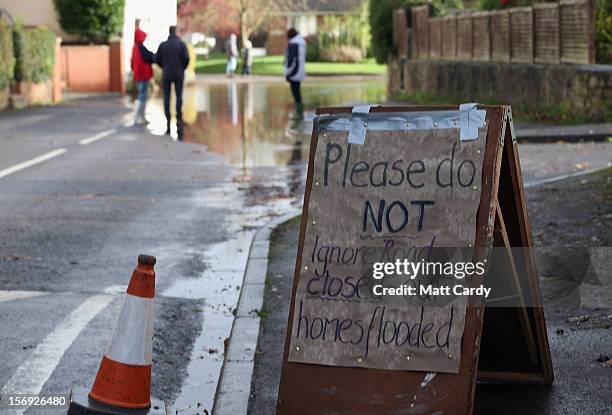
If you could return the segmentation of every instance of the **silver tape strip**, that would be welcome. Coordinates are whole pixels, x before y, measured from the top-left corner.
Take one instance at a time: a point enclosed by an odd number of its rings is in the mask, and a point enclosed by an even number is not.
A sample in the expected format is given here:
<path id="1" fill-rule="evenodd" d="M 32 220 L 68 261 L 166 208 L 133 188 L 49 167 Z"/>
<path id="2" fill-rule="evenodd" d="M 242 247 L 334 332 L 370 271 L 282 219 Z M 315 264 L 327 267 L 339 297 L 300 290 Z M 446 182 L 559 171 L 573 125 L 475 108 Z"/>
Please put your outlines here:
<path id="1" fill-rule="evenodd" d="M 352 144 L 356 144 L 363 145 L 365 141 L 365 136 L 367 131 L 369 114 L 371 106 L 369 105 L 356 105 L 352 110 L 349 129 L 348 142 Z"/>
<path id="2" fill-rule="evenodd" d="M 404 112 L 377 112 L 369 113 L 370 106 L 360 106 L 356 113 L 355 108 L 351 114 L 323 114 L 318 116 L 319 129 L 330 131 L 349 131 L 348 142 L 354 144 L 363 144 L 365 140 L 366 130 L 379 131 L 446 129 L 460 129 L 460 140 L 474 140 L 478 138 L 478 128 L 484 128 L 486 111 L 476 109 L 476 104 L 462 104 L 467 106 L 459 110 L 422 111 Z"/>

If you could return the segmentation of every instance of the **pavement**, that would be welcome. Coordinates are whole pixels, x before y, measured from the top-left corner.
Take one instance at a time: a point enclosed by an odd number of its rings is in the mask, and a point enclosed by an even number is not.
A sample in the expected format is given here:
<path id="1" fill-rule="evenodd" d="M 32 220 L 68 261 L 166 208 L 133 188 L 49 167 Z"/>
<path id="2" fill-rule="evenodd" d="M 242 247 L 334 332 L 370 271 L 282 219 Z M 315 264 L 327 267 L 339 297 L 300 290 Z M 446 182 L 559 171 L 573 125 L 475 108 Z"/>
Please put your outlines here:
<path id="1" fill-rule="evenodd" d="M 203 414 L 211 411 L 226 358 L 225 342 L 234 328 L 248 268 L 251 242 L 258 229 L 274 218 L 301 206 L 308 140 L 303 136 L 296 139 L 285 134 L 288 90 L 263 82 L 250 90 L 248 85 L 198 85 L 187 91 L 197 103 L 197 118 L 188 133 L 194 143 L 178 143 L 170 137 L 155 134 L 159 129 L 159 104 L 154 100 L 149 109 L 155 117 L 151 129 L 128 127 L 131 111 L 127 100 L 116 96 L 74 99 L 60 105 L 0 113 L 0 274 L 0 356 L 0 392 L 66 394 L 73 385 L 87 387 L 92 383 L 138 254 L 156 255 L 157 289 L 152 394 L 165 401 L 175 414 Z M 520 147 L 524 178 L 529 185 L 554 182 L 568 175 L 581 175 L 608 166 L 612 157 L 612 142 L 531 144 Z M 319 105 L 340 105 L 349 102 L 362 81 L 321 80 L 304 86 L 306 100 L 321 97 Z M 236 124 L 234 114 L 238 107 L 259 126 Z M 262 134 L 237 151 L 246 134 Z M 269 116 L 269 104 L 279 109 Z M 26 415 L 42 413 L 29 408 Z M 223 105 L 209 105 L 224 99 Z"/>
<path id="2" fill-rule="evenodd" d="M 564 141 L 569 142 L 592 141 L 607 141 L 612 140 L 612 123 L 592 123 L 569 125 L 559 125 L 539 123 L 517 122 L 515 126 L 515 130 L 518 140 L 525 142 L 545 142 Z"/>
<path id="3" fill-rule="evenodd" d="M 611 179 L 612 168 L 602 172 L 535 186 L 527 190 L 528 209 L 535 238 L 547 326 L 555 376 L 552 387 L 482 383 L 477 384 L 474 414 L 527 415 L 600 415 L 612 413 L 612 367 L 604 368 L 600 360 L 612 356 L 612 275 L 609 270 L 612 265 L 612 218 Z M 278 227 L 272 232 L 262 311 L 263 316 L 255 348 L 253 376 L 249 392 L 234 398 L 248 401 L 248 414 L 271 414 L 275 412 L 281 369 L 299 232 L 300 218 L 296 217 Z M 576 267 L 569 258 L 575 257 L 580 262 L 583 257 L 558 251 L 561 243 L 573 251 L 581 249 L 590 257 L 591 275 L 563 272 Z M 563 217 L 558 214 L 569 207 L 573 212 Z M 569 234 L 571 239 L 562 239 Z"/>

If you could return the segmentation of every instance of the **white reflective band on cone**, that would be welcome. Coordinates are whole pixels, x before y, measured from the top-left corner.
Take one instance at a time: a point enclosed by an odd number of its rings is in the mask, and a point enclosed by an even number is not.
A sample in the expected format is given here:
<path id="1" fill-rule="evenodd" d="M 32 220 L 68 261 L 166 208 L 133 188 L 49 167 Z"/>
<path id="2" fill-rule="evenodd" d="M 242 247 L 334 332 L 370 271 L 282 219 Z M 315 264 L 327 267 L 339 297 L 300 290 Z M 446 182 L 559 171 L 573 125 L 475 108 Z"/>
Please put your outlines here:
<path id="1" fill-rule="evenodd" d="M 126 294 L 119 316 L 117 323 L 113 332 L 110 344 L 105 355 L 112 360 L 122 363 L 132 365 L 152 365 L 152 359 L 153 315 L 154 309 L 153 298 L 146 298 L 135 296 L 130 294 Z"/>

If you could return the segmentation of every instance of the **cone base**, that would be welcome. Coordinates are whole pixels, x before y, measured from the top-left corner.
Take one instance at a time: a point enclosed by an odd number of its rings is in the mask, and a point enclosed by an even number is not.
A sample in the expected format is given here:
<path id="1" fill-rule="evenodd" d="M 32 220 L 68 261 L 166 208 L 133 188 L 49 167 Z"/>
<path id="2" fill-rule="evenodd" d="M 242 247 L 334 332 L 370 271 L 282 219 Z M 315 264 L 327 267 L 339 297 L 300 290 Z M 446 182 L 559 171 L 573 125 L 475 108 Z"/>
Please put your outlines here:
<path id="1" fill-rule="evenodd" d="M 89 397 L 95 400 L 108 405 L 113 406 L 130 409 L 145 409 L 151 406 L 150 397 L 151 366 L 128 365 L 111 359 L 104 355 L 102 359 L 92 388 Z"/>
<path id="2" fill-rule="evenodd" d="M 164 402 L 158 399 L 151 397 L 151 407 L 144 409 L 126 409 L 110 406 L 89 398 L 89 390 L 82 387 L 74 387 L 71 392 L 70 407 L 69 405 L 68 415 L 166 415 L 166 407 Z"/>

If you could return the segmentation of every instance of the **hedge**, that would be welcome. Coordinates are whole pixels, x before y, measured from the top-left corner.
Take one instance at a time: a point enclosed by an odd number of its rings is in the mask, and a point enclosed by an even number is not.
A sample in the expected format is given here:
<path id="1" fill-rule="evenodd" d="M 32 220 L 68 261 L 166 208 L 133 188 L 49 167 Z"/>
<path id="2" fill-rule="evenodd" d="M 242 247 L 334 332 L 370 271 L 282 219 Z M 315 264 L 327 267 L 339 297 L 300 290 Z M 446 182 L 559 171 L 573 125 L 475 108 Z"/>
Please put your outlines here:
<path id="1" fill-rule="evenodd" d="M 48 29 L 44 27 L 25 28 L 21 24 L 17 24 L 14 29 L 13 35 L 14 43 L 14 50 L 16 59 L 15 72 L 15 81 L 30 81 L 36 83 L 40 83 L 52 78 L 55 60 L 55 53 L 56 37 L 54 33 Z"/>
<path id="2" fill-rule="evenodd" d="M 595 10 L 595 33 L 596 55 L 596 63 L 608 64 L 612 63 L 612 0 L 596 0 L 593 2 Z"/>
<path id="3" fill-rule="evenodd" d="M 4 19 L 0 18 L 0 90 L 7 88 L 10 84 L 14 75 L 14 68 L 15 60 L 13 54 L 13 40 L 12 29 Z"/>
<path id="4" fill-rule="evenodd" d="M 104 43 L 108 42 L 111 37 L 115 35 L 120 35 L 123 27 L 124 18 L 125 0 L 54 0 L 55 8 L 59 16 L 59 23 L 66 33 L 78 35 L 83 42 Z M 150 2 L 152 7 L 154 2 Z"/>

